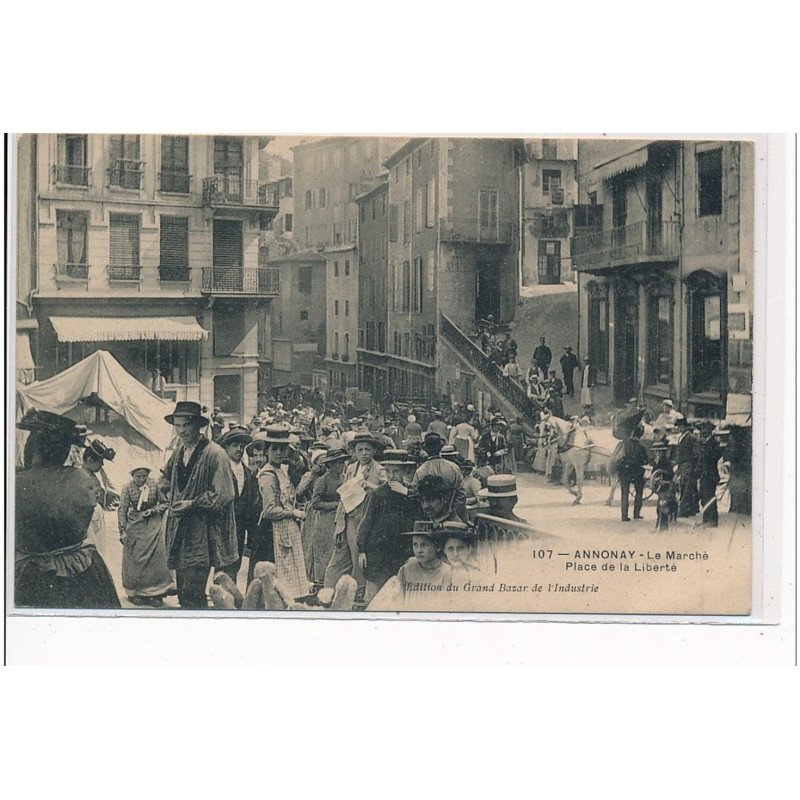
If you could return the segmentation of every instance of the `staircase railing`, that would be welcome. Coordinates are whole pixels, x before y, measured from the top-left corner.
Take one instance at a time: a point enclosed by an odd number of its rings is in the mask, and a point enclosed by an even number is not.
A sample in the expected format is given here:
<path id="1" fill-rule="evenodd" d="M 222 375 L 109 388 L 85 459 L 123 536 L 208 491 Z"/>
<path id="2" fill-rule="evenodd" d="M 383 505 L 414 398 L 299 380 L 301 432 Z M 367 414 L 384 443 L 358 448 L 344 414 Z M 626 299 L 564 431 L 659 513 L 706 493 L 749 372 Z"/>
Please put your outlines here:
<path id="1" fill-rule="evenodd" d="M 443 313 L 440 312 L 440 328 L 443 338 L 477 370 L 487 379 L 498 392 L 522 414 L 534 418 L 537 408 L 521 385 L 509 377 L 503 375 L 501 370 L 496 363 L 492 362 L 475 342 L 471 339 Z"/>

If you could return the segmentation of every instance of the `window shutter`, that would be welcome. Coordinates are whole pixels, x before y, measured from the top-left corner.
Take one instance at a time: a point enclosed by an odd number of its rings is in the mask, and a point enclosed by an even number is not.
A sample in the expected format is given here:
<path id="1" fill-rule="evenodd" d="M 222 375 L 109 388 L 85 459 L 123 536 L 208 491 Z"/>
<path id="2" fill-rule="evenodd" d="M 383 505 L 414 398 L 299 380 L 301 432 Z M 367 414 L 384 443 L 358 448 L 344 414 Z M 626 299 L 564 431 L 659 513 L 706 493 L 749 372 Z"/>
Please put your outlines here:
<path id="1" fill-rule="evenodd" d="M 139 218 L 132 215 L 110 214 L 110 264 L 117 266 L 134 266 L 139 264 Z"/>
<path id="2" fill-rule="evenodd" d="M 243 242 L 241 222 L 230 220 L 213 220 L 213 267 L 233 267 L 242 268 L 242 256 Z"/>
<path id="3" fill-rule="evenodd" d="M 160 232 L 160 267 L 177 268 L 187 268 L 189 260 L 188 255 L 188 218 L 178 217 L 162 216 Z"/>

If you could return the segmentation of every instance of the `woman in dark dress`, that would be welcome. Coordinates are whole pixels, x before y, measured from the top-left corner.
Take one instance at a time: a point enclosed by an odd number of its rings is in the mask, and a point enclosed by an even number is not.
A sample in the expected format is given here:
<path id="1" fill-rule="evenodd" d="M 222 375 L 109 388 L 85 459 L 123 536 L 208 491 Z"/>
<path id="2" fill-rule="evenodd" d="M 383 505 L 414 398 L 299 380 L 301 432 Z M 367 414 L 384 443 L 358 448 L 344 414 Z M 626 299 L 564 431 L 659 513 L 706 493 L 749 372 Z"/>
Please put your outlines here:
<path id="1" fill-rule="evenodd" d="M 96 501 L 95 486 L 88 473 L 71 466 L 63 466 L 76 436 L 76 427 L 73 421 L 60 415 L 30 410 L 18 424 L 19 428 L 30 432 L 24 451 L 24 469 L 16 477 L 15 586 L 16 607 L 117 609 L 120 603 L 113 580 L 104 561 L 93 544 L 87 542 L 87 533 Z"/>

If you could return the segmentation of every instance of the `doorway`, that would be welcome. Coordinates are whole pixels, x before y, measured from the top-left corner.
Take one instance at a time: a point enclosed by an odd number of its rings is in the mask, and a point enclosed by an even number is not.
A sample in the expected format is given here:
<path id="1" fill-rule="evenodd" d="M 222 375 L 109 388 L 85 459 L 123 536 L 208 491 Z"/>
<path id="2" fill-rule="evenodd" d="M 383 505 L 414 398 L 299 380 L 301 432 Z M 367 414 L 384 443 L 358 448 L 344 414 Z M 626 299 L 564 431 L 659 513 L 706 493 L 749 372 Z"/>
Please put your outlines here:
<path id="1" fill-rule="evenodd" d="M 213 289 L 217 291 L 243 291 L 243 276 L 242 272 L 243 256 L 243 241 L 242 222 L 235 220 L 214 219 L 213 224 Z"/>
<path id="2" fill-rule="evenodd" d="M 476 267 L 475 314 L 477 322 L 487 319 L 491 314 L 497 323 L 500 319 L 500 279 L 501 271 L 499 263 L 492 261 L 477 261 Z"/>
<path id="3" fill-rule="evenodd" d="M 624 405 L 629 399 L 637 394 L 637 346 L 638 314 L 638 288 L 635 284 L 620 286 L 615 293 L 616 301 L 615 305 L 614 402 L 618 405 Z"/>

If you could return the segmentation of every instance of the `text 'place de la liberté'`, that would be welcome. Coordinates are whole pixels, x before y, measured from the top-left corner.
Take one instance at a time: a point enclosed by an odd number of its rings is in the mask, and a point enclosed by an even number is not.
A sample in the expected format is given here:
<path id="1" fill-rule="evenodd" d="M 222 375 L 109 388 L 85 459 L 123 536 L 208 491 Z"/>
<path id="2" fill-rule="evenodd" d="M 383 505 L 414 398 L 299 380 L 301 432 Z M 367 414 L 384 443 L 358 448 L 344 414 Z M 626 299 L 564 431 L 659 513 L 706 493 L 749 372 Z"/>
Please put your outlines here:
<path id="1" fill-rule="evenodd" d="M 44 133 L 15 136 L 16 192 L 16 482 L 14 608 L 134 610 L 138 613 L 447 611 L 750 614 L 755 150 L 749 141 L 653 139 L 266 136 Z"/>

